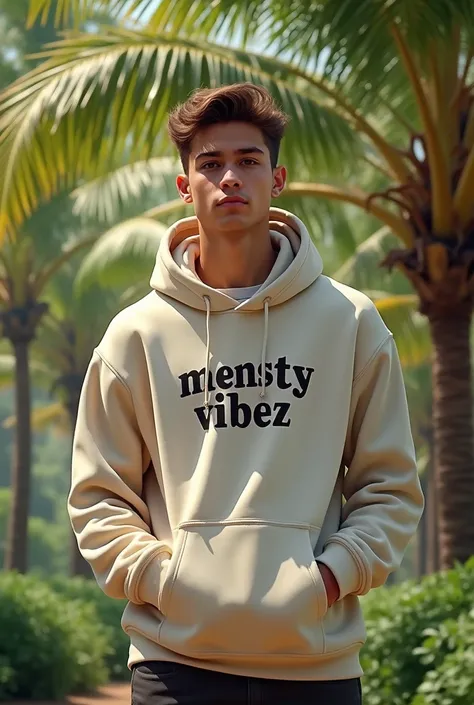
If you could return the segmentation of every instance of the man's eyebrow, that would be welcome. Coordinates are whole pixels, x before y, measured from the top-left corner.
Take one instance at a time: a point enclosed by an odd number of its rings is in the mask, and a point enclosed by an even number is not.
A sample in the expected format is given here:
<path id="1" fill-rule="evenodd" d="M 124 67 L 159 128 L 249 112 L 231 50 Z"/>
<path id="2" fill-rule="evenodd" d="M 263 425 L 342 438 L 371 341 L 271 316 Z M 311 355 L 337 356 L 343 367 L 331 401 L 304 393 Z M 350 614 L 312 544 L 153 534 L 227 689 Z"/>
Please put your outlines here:
<path id="1" fill-rule="evenodd" d="M 258 153 L 264 155 L 264 151 L 256 146 L 250 146 L 248 147 L 242 148 L 235 150 L 234 154 L 245 154 Z M 195 158 L 197 160 L 201 158 L 216 157 L 221 157 L 223 153 L 220 151 L 205 151 L 198 154 Z"/>

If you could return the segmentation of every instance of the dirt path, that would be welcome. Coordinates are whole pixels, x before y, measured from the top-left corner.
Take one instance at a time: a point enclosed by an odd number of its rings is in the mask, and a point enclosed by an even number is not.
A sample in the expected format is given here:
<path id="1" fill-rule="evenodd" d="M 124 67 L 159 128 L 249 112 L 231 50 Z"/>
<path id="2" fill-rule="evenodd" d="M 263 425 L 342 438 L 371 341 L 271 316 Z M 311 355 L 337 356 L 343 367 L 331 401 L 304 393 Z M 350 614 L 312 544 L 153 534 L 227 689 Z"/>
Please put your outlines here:
<path id="1" fill-rule="evenodd" d="M 34 705 L 126 705 L 130 705 L 130 688 L 129 684 L 119 684 L 115 685 L 110 685 L 100 689 L 97 695 L 93 696 L 72 696 L 63 703 L 43 702 L 35 701 Z M 33 705 L 33 701 L 16 701 L 13 703 L 7 703 L 4 705 Z"/>
<path id="2" fill-rule="evenodd" d="M 67 705 L 130 705 L 130 686 L 127 684 L 122 684 L 118 685 L 112 685 L 100 689 L 98 696 L 94 697 L 88 696 L 75 696 L 68 698 Z"/>

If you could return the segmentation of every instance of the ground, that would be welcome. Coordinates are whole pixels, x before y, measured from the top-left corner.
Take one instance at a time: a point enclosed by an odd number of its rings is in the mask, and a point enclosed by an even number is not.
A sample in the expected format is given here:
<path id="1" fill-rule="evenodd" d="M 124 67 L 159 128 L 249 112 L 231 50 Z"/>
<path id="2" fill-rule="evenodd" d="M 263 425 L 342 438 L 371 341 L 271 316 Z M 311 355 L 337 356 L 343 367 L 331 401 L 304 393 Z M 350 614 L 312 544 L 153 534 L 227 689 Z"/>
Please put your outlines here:
<path id="1" fill-rule="evenodd" d="M 67 705 L 130 705 L 130 686 L 127 684 L 122 684 L 118 685 L 111 685 L 100 690 L 100 694 L 96 697 L 77 696 L 71 697 L 67 700 Z"/>
<path id="2" fill-rule="evenodd" d="M 40 702 L 36 701 L 34 705 L 126 705 L 130 705 L 130 686 L 127 684 L 121 684 L 117 685 L 110 685 L 100 689 L 96 696 L 73 696 L 67 699 L 65 703 Z M 14 705 L 33 705 L 33 701 L 15 701 Z"/>

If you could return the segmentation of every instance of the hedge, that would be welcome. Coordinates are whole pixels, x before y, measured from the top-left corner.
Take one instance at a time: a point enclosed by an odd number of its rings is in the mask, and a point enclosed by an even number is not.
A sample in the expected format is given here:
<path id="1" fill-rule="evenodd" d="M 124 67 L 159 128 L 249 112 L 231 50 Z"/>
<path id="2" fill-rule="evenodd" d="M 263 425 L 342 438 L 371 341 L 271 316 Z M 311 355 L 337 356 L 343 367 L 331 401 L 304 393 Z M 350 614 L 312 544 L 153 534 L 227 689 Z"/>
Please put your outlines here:
<path id="1" fill-rule="evenodd" d="M 365 674 L 364 679 L 364 705 L 427 705 L 431 703 L 446 705 L 451 703 L 447 694 L 444 700 L 434 699 L 433 691 L 442 680 L 444 689 L 448 689 L 448 675 L 452 674 L 453 660 L 458 664 L 461 639 L 462 625 L 466 627 L 473 621 L 469 614 L 474 607 L 474 557 L 469 562 L 452 570 L 438 573 L 424 578 L 419 582 L 409 581 L 393 587 L 375 590 L 364 598 L 363 605 L 367 628 L 367 641 L 362 651 L 362 664 Z M 466 671 L 465 678 L 470 680 L 470 687 L 474 688 L 474 670 L 471 665 L 470 672 Z M 457 640 L 448 638 L 446 630 L 456 631 Z M 469 663 L 464 659 L 464 667 L 468 670 Z M 474 697 L 462 703 L 474 702 Z"/>
<path id="2" fill-rule="evenodd" d="M 94 603 L 63 598 L 46 583 L 33 576 L 25 576 L 14 573 L 0 573 L 0 670 L 0 701 L 15 699 L 62 699 L 67 694 L 78 691 L 91 691 L 108 680 L 109 675 L 106 662 L 110 641 L 110 633 L 100 622 Z"/>
<path id="3" fill-rule="evenodd" d="M 73 578 L 54 577 L 49 580 L 49 584 L 54 590 L 67 599 L 84 600 L 88 603 L 93 605 L 100 621 L 107 629 L 110 636 L 110 647 L 105 661 L 112 681 L 130 680 L 130 672 L 127 666 L 129 647 L 129 638 L 121 628 L 121 619 L 127 600 L 116 600 L 106 596 L 98 586 L 95 581 L 77 577 Z"/>
<path id="4" fill-rule="evenodd" d="M 69 693 L 92 690 L 110 680 L 130 680 L 127 664 L 129 641 L 120 626 L 125 602 L 113 600 L 104 595 L 93 580 L 60 578 L 42 579 L 33 575 L 24 576 L 13 573 L 0 573 L 0 701 L 12 699 L 40 699 L 61 700 Z M 375 590 L 362 599 L 368 638 L 362 652 L 364 705 L 466 705 L 474 702 L 474 558 L 463 566 L 415 581 Z"/>

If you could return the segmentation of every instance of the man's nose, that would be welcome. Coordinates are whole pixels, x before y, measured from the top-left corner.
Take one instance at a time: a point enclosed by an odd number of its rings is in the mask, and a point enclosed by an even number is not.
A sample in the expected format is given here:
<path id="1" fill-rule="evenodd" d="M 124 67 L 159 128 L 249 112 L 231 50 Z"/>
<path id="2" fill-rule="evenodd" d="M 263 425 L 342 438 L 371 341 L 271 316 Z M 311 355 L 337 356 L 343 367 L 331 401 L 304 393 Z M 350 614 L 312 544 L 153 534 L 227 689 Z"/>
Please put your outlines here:
<path id="1" fill-rule="evenodd" d="M 235 172 L 234 170 L 229 168 L 223 176 L 220 183 L 221 188 L 225 187 L 230 188 L 242 188 L 242 181 Z"/>

